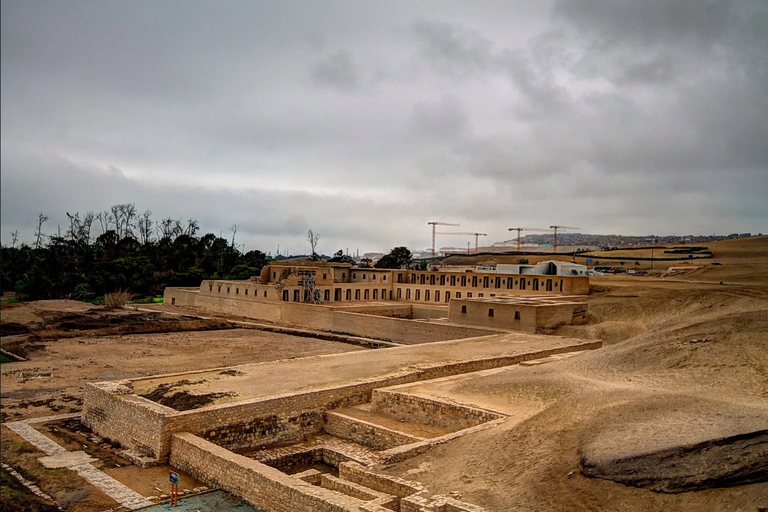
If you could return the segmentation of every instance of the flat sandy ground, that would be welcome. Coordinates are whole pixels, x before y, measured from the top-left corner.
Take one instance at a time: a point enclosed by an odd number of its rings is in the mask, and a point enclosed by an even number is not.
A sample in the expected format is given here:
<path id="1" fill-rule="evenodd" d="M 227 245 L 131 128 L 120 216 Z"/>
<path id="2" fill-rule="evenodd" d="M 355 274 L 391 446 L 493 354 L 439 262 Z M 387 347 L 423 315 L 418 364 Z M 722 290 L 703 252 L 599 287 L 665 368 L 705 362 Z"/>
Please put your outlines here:
<path id="1" fill-rule="evenodd" d="M 83 337 L 44 342 L 30 342 L 35 347 L 27 361 L 2 365 L 2 409 L 4 421 L 79 411 L 84 382 L 122 379 L 232 365 L 322 354 L 365 351 L 360 346 L 310 338 L 291 336 L 248 329 L 233 329 L 217 331 L 164 333 L 123 336 Z M 53 376 L 19 381 L 20 374 L 29 375 L 41 374 Z"/>
<path id="2" fill-rule="evenodd" d="M 138 380 L 133 383 L 135 393 L 141 395 L 150 393 L 159 386 L 186 381 L 190 382 L 173 388 L 173 392 L 185 391 L 198 395 L 229 392 L 233 395 L 216 399 L 215 404 L 231 402 L 340 385 L 381 376 L 394 375 L 420 364 L 439 364 L 478 358 L 514 355 L 526 352 L 573 345 L 583 343 L 583 340 L 563 337 L 515 333 L 505 334 L 400 347 L 307 357 L 290 360 L 243 365 L 232 368 L 234 372 L 228 374 L 218 370 Z"/>
<path id="3" fill-rule="evenodd" d="M 768 428 L 768 236 L 707 244 L 715 259 L 696 263 L 700 267 L 665 279 L 659 276 L 672 263 L 656 264 L 655 275 L 636 277 L 623 275 L 592 278 L 587 325 L 562 327 L 553 334 L 569 337 L 604 340 L 604 348 L 542 365 L 488 371 L 417 387 L 419 393 L 492 408 L 510 414 L 510 420 L 500 426 L 455 440 L 388 469 L 392 474 L 425 483 L 432 492 L 458 491 L 464 499 L 493 511 L 526 510 L 734 510 L 757 511 L 759 506 L 768 507 L 768 482 L 671 494 L 581 475 L 581 459 L 628 456 L 732 434 Z M 243 330 L 65 339 L 35 343 L 28 362 L 2 364 L 2 403 L 3 421 L 77 410 L 81 386 L 84 381 L 146 376 L 294 357 L 363 350 L 352 345 Z M 99 512 L 115 504 L 67 470 L 41 470 L 33 452 L 4 427 L 2 459 L 34 476 L 48 492 L 70 504 L 69 510 Z M 5 323 L 10 313 L 33 322 L 44 304 L 1 311 Z M 149 493 L 153 482 L 133 474 L 119 477 Z M 31 373 L 53 372 L 53 377 L 18 382 L 19 370 Z M 59 307 L 86 307 L 68 301 Z"/>

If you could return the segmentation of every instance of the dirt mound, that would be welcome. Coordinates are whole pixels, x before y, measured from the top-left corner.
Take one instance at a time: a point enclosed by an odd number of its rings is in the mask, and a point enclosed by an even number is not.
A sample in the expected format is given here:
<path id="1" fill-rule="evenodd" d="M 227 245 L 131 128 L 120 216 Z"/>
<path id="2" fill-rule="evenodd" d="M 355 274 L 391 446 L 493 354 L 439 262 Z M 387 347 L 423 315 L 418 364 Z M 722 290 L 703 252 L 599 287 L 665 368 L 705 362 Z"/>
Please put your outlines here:
<path id="1" fill-rule="evenodd" d="M 698 443 L 626 458 L 609 460 L 593 460 L 587 457 L 582 460 L 582 472 L 585 476 L 601 478 L 639 487 L 646 487 L 658 492 L 679 492 L 741 485 L 768 481 L 768 429 Z"/>
<path id="2" fill-rule="evenodd" d="M 41 309 L 37 308 L 34 316 L 40 321 L 32 323 L 1 322 L 2 336 L 30 333 L 29 340 L 36 341 L 79 337 L 84 335 L 99 336 L 212 330 L 235 328 L 233 324 L 223 319 L 201 319 L 196 317 L 168 315 L 158 312 L 146 313 L 129 310 L 109 311 L 101 309 L 91 309 L 83 311 L 68 311 Z"/>
<path id="3" fill-rule="evenodd" d="M 29 333 L 30 331 L 29 327 L 25 325 L 13 322 L 5 322 L 0 324 L 0 336 L 9 336 Z"/>

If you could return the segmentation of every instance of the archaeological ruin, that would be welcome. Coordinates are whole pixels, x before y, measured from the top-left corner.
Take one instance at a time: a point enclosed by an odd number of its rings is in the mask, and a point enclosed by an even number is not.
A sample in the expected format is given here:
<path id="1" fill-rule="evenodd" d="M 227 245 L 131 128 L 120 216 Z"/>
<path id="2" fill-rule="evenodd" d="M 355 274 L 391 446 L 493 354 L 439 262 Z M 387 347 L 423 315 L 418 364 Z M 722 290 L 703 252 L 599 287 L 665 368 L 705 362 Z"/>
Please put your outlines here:
<path id="1" fill-rule="evenodd" d="M 423 394 L 420 390 L 444 379 L 599 348 L 602 342 L 534 334 L 561 325 L 586 321 L 586 303 L 578 297 L 589 292 L 588 276 L 506 274 L 493 272 L 445 272 L 363 269 L 344 264 L 303 263 L 272 264 L 264 268 L 259 278 L 245 281 L 205 280 L 198 289 L 166 288 L 165 304 L 274 324 L 375 340 L 385 348 L 148 377 L 87 384 L 81 422 L 122 447 L 122 455 L 143 468 L 165 462 L 202 482 L 233 493 L 263 511 L 480 511 L 479 507 L 450 495 L 434 494 L 420 483 L 383 474 L 381 469 L 480 429 L 492 428 L 508 416 L 502 412 Z M 206 399 L 187 408 L 162 399 L 179 394 Z"/>

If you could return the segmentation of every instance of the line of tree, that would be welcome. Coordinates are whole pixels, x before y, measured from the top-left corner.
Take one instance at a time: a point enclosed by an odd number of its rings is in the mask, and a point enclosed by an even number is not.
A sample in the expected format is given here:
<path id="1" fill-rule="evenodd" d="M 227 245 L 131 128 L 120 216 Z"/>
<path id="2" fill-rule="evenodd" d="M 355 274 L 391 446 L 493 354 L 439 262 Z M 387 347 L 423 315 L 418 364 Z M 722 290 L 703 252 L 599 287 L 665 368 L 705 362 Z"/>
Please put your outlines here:
<path id="1" fill-rule="evenodd" d="M 3 245 L 0 262 L 1 290 L 14 290 L 19 298 L 29 300 L 69 297 L 86 300 L 120 289 L 128 290 L 139 296 L 153 296 L 161 293 L 165 286 L 197 286 L 205 278 L 246 279 L 259 273 L 269 258 L 262 252 L 254 249 L 243 254 L 235 239 L 237 225 L 231 227 L 231 240 L 210 233 L 200 236 L 198 223 L 195 219 L 182 220 L 169 218 L 153 221 L 151 211 L 140 213 L 131 202 L 100 212 L 67 214 L 69 225 L 64 232 L 59 228 L 56 234 L 46 235 L 43 230 L 48 217 L 39 213 L 32 245 L 18 242 L 18 232 L 13 232 L 11 246 Z M 101 231 L 95 238 L 94 231 Z"/>

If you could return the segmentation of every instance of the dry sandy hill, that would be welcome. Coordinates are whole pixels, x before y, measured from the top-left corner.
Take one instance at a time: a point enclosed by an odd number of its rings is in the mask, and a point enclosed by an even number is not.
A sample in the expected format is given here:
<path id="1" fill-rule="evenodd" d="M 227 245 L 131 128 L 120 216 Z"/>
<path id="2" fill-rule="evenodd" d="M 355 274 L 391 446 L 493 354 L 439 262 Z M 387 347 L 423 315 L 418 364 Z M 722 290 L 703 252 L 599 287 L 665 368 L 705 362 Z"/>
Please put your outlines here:
<path id="1" fill-rule="evenodd" d="M 460 377 L 432 392 L 459 400 L 512 413 L 512 419 L 500 427 L 469 436 L 392 467 L 391 473 L 421 481 L 438 491 L 457 491 L 467 500 L 494 510 L 754 510 L 768 505 L 768 276 L 768 237 L 710 243 L 718 265 L 701 269 L 676 280 L 607 277 L 593 280 L 594 293 L 589 296 L 590 324 L 561 328 L 556 334 L 605 340 L 605 348 L 541 366 L 512 368 L 471 379 Z M 760 483 L 736 485 L 748 480 Z"/>

